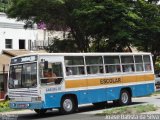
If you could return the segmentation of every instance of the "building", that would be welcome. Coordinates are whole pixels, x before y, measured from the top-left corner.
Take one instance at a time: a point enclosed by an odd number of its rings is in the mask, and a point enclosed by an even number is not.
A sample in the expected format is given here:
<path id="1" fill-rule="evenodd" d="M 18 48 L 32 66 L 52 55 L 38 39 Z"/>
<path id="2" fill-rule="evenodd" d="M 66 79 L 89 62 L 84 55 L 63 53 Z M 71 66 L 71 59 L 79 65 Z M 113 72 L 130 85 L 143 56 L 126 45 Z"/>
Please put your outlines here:
<path id="1" fill-rule="evenodd" d="M 23 49 L 27 50 L 31 50 L 35 40 L 37 39 L 37 35 L 38 35 L 37 31 L 36 26 L 32 29 L 24 29 L 24 27 L 25 23 L 23 22 L 19 22 L 15 20 L 17 19 L 11 19 L 7 18 L 6 14 L 4 13 L 0 13 L 0 42 L 1 40 L 0 49 L 0 53 L 2 53 L 2 50 L 19 50 Z"/>

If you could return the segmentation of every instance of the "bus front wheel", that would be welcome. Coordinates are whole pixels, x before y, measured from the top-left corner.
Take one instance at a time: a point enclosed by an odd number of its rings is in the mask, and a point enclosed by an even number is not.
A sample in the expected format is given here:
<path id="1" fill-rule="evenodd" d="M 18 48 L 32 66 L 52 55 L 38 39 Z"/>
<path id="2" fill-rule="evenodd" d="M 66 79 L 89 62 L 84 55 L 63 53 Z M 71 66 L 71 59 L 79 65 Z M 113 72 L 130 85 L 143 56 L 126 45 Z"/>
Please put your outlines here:
<path id="1" fill-rule="evenodd" d="M 47 109 L 34 109 L 34 110 L 37 114 L 42 115 L 46 113 L 47 111 Z"/>
<path id="2" fill-rule="evenodd" d="M 62 98 L 61 105 L 60 109 L 59 109 L 62 114 L 69 114 L 75 112 L 75 111 L 77 107 L 75 106 L 77 106 L 75 100 L 74 101 L 73 97 L 67 96 Z"/>

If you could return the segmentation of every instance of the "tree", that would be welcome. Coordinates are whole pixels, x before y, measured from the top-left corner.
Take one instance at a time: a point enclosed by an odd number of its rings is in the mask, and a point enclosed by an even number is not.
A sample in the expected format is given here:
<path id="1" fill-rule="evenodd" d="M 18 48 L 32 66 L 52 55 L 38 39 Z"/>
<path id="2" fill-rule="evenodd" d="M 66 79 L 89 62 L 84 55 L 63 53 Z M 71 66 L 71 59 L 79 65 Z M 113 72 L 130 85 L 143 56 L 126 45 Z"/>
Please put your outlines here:
<path id="1" fill-rule="evenodd" d="M 110 48 L 109 52 L 110 51 L 122 51 L 122 48 L 130 45 L 131 41 L 133 23 L 130 14 L 133 12 L 128 8 L 130 8 L 129 3 L 124 0 L 67 0 L 44 0 L 46 1 L 38 0 L 13 0 L 12 6 L 9 8 L 8 13 L 9 17 L 13 17 L 19 20 L 26 20 L 28 22 L 32 21 L 38 23 L 42 21 L 47 25 L 47 29 L 56 29 L 67 30 L 71 33 L 73 38 L 77 45 L 79 50 L 82 52 L 92 51 L 91 50 L 92 45 L 95 46 L 95 51 L 101 51 L 101 46 L 104 52 L 106 48 Z M 106 46 L 100 44 L 104 39 L 108 39 Z"/>
<path id="2" fill-rule="evenodd" d="M 78 9 L 81 5 L 81 0 L 13 0 L 12 2 L 12 6 L 8 9 L 8 13 L 7 11 L 9 17 L 16 18 L 19 20 L 25 20 L 26 22 L 27 23 L 31 21 L 38 23 L 43 21 L 46 25 L 47 29 L 52 30 L 67 30 L 72 33 L 72 35 L 80 51 L 87 51 L 87 48 L 85 42 L 85 38 L 82 31 L 79 26 L 76 22 L 75 17 L 73 13 L 75 9 Z"/>
<path id="3" fill-rule="evenodd" d="M 6 12 L 7 9 L 10 4 L 10 0 L 0 0 L 0 12 Z"/>
<path id="4" fill-rule="evenodd" d="M 147 2 L 143 0 L 139 0 L 136 4 L 135 8 L 135 12 L 138 14 L 141 19 L 138 21 L 137 22 L 137 28 L 135 32 L 135 40 L 134 45 L 138 47 L 139 50 L 147 52 L 151 52 L 154 56 L 153 58 L 155 64 L 156 57 L 160 55 L 160 37 L 160 6 L 154 3 L 153 5 L 153 0 Z"/>
<path id="5" fill-rule="evenodd" d="M 158 0 L 105 0 L 12 0 L 12 3 L 7 12 L 10 17 L 16 18 L 19 20 L 24 20 L 30 24 L 27 24 L 31 26 L 30 22 L 31 23 L 39 23 L 44 22 L 48 30 L 60 30 L 67 31 L 71 34 L 72 40 L 76 45 L 78 52 L 99 51 L 111 52 L 116 51 L 123 52 L 124 48 L 128 48 L 131 52 L 130 46 L 132 45 L 136 46 L 140 50 L 148 52 L 152 52 L 155 56 L 159 55 L 160 51 L 159 43 L 160 21 L 160 12 L 159 14 L 160 7 L 156 4 Z M 60 43 L 63 44 L 63 42 L 58 43 L 58 47 Z"/>
<path id="6" fill-rule="evenodd" d="M 45 48 L 47 51 L 51 53 L 52 52 L 58 52 L 56 53 L 60 52 L 62 53 L 65 52 L 80 52 L 78 49 L 77 45 L 74 43 L 76 42 L 71 39 L 68 39 L 60 40 L 56 38 L 54 38 L 54 39 L 51 44 L 50 44 L 46 47 Z"/>

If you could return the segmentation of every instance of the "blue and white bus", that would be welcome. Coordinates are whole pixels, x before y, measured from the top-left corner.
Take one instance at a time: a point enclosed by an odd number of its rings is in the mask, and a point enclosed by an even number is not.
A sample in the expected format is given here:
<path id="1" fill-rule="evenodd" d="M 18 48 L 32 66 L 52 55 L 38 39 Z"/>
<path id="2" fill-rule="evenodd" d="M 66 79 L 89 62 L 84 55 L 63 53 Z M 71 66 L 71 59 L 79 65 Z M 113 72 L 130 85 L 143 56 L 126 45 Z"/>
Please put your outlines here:
<path id="1" fill-rule="evenodd" d="M 154 71 L 152 61 L 152 57 L 150 53 L 42 53 L 36 54 L 31 54 L 15 57 L 11 59 L 9 74 L 8 85 L 8 93 L 10 100 L 10 107 L 16 109 L 31 109 L 40 114 L 45 112 L 50 109 L 55 108 L 59 109 L 64 114 L 71 113 L 78 109 L 78 105 L 91 103 L 96 106 L 103 105 L 108 101 L 113 101 L 121 105 L 129 105 L 132 101 L 132 97 L 137 97 L 149 95 L 155 91 Z"/>

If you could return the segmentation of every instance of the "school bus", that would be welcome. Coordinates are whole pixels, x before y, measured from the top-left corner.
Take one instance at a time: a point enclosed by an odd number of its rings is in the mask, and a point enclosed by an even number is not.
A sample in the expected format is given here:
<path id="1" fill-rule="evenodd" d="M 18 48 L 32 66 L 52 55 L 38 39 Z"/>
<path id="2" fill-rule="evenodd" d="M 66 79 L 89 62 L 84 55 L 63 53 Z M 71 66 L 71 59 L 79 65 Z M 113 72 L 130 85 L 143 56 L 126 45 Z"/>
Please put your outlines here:
<path id="1" fill-rule="evenodd" d="M 78 109 L 78 105 L 91 103 L 96 106 L 104 105 L 108 101 L 113 101 L 121 105 L 127 105 L 131 103 L 133 97 L 137 97 L 149 95 L 155 91 L 154 71 L 152 61 L 152 55 L 149 53 L 42 53 L 36 54 L 29 54 L 12 58 L 10 64 L 9 76 L 8 83 L 8 93 L 10 100 L 10 107 L 14 109 L 29 109 L 33 110 L 39 114 L 45 113 L 49 109 L 55 108 L 59 109 L 62 113 L 66 114 L 74 112 Z"/>

